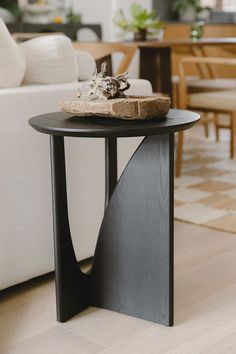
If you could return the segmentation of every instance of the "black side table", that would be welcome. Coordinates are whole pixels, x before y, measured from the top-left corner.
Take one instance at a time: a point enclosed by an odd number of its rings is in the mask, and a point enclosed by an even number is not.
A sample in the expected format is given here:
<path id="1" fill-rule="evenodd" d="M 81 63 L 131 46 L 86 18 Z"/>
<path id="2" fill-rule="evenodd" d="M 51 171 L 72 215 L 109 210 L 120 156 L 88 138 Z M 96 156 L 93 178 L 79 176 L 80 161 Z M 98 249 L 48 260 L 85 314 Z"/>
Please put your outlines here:
<path id="1" fill-rule="evenodd" d="M 57 321 L 64 322 L 90 305 L 101 307 L 167 325 L 173 325 L 173 200 L 174 132 L 190 128 L 199 120 L 199 115 L 188 111 L 171 110 L 166 118 L 158 118 L 147 121 L 129 121 L 91 117 L 78 118 L 61 112 L 41 115 L 30 119 L 29 124 L 38 131 L 50 135 L 53 200 L 57 311 Z M 64 144 L 64 136 L 99 138 L 105 138 L 106 200 L 106 208 L 97 243 L 92 270 L 90 274 L 83 273 L 78 265 L 72 243 L 68 218 Z M 117 181 L 117 137 L 133 137 L 136 136 L 146 136 L 130 160 L 118 182 Z"/>

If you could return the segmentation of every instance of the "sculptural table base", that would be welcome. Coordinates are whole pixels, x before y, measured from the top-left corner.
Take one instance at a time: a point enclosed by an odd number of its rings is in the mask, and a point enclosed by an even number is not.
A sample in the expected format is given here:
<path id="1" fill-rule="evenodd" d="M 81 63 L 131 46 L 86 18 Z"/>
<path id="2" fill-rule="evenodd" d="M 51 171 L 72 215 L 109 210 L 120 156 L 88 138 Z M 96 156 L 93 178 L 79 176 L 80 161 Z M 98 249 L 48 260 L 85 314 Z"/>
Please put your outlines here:
<path id="1" fill-rule="evenodd" d="M 69 226 L 67 204 L 64 143 L 64 137 L 51 135 L 51 152 L 55 248 L 56 280 L 57 312 L 58 321 L 64 322 L 90 305 L 101 307 L 162 324 L 173 325 L 173 133 L 146 137 L 140 145 L 129 162 L 117 184 L 116 183 L 116 138 L 106 138 L 106 208 L 97 243 L 91 275 L 82 273 L 77 262 L 72 243 Z"/>

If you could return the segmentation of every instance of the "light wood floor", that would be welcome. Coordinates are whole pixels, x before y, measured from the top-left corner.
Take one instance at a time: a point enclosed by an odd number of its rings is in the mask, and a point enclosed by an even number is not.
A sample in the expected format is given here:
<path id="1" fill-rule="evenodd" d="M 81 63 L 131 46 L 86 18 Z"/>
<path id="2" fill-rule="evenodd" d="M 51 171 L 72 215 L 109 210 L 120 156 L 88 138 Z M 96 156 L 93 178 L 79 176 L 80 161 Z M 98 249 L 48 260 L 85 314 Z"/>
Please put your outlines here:
<path id="1" fill-rule="evenodd" d="M 141 320 L 102 309 L 90 308 L 80 315 L 62 325 L 56 323 L 55 314 L 54 281 L 49 277 L 30 282 L 1 294 L 0 299 L 0 354 L 90 354 L 94 353 L 131 354 L 160 354 L 164 353 L 173 354 L 219 354 L 236 353 L 236 235 L 229 234 L 183 223 L 175 222 L 175 325 L 172 329 Z"/>

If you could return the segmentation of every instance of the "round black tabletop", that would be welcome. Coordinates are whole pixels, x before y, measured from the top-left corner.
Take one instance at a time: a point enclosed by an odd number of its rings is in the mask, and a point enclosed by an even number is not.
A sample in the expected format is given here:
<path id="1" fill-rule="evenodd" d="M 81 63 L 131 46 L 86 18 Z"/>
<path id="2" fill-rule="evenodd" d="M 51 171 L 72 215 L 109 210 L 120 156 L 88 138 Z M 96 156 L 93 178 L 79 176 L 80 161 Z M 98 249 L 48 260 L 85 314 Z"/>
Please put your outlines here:
<path id="1" fill-rule="evenodd" d="M 62 112 L 49 113 L 33 117 L 29 120 L 29 124 L 36 130 L 42 133 L 53 135 L 62 136 L 94 137 L 124 137 L 143 136 L 156 135 L 168 133 L 168 134 L 187 129 L 194 125 L 200 118 L 199 114 L 189 111 L 171 109 L 165 118 L 156 118 L 148 120 L 126 120 L 110 118 L 90 117 L 78 117 Z"/>

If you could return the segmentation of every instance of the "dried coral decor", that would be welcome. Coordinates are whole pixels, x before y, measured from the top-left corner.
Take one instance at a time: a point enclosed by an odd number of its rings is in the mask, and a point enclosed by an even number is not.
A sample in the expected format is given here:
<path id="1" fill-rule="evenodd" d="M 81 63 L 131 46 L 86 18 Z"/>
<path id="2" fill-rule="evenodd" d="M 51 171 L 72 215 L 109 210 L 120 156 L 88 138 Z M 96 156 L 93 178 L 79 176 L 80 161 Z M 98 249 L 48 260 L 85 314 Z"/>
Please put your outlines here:
<path id="1" fill-rule="evenodd" d="M 64 111 L 79 116 L 89 116 L 110 117 L 122 119 L 130 119 L 134 120 L 141 119 L 149 119 L 155 117 L 165 117 L 170 107 L 170 98 L 162 95 L 142 96 L 126 96 L 124 92 L 129 89 L 130 85 L 128 81 L 126 72 L 114 77 L 106 76 L 106 63 L 104 62 L 101 67 L 101 72 L 99 73 L 95 72 L 92 82 L 89 86 L 85 84 L 81 91 L 78 98 L 67 99 L 60 102 L 60 108 Z"/>

